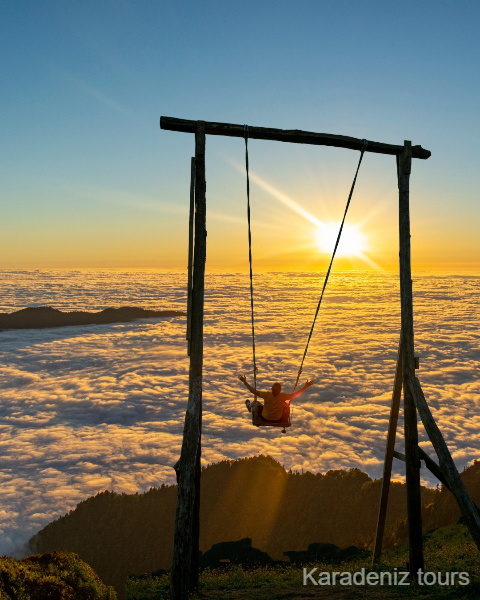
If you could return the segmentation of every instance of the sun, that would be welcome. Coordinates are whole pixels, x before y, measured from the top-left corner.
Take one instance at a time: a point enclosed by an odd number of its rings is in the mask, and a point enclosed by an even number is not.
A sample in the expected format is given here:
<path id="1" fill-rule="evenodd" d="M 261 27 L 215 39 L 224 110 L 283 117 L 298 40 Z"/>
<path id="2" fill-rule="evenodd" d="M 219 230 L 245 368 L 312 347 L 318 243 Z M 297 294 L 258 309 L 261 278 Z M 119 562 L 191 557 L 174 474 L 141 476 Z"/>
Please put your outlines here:
<path id="1" fill-rule="evenodd" d="M 354 225 L 344 224 L 343 230 L 337 251 L 336 256 L 355 257 L 362 257 L 367 248 L 366 236 L 360 231 L 359 227 Z M 332 254 L 334 249 L 340 226 L 340 223 L 321 223 L 318 227 L 315 233 L 317 246 L 322 253 Z"/>

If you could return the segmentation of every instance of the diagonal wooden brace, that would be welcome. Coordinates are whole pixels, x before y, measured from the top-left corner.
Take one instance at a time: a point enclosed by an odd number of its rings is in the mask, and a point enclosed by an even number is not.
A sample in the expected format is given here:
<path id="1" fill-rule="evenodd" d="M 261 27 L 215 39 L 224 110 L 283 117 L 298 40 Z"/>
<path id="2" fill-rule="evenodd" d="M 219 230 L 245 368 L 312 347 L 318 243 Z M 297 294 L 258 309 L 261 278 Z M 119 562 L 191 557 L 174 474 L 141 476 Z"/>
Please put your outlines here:
<path id="1" fill-rule="evenodd" d="M 416 376 L 409 381 L 409 386 L 418 412 L 428 435 L 437 454 L 439 461 L 441 470 L 458 504 L 471 535 L 480 551 L 480 518 L 459 474 L 443 437 L 432 415 L 427 403 L 420 384 L 419 380 Z"/>
<path id="2" fill-rule="evenodd" d="M 372 558 L 372 565 L 378 560 L 381 554 L 385 527 L 393 459 L 398 418 L 400 405 L 402 386 L 402 364 L 401 341 L 400 341 L 397 358 L 396 372 L 393 389 L 391 409 L 385 454 L 382 481 L 381 493 L 373 553 Z"/>
<path id="3" fill-rule="evenodd" d="M 445 487 L 447 489 L 451 492 L 451 489 L 442 471 L 435 461 L 419 446 L 418 448 L 420 459 L 424 461 L 426 467 Z M 395 451 L 393 454 L 394 457 L 401 461 L 405 462 L 405 454 Z M 474 503 L 473 503 L 478 514 L 480 515 L 480 507 Z"/>

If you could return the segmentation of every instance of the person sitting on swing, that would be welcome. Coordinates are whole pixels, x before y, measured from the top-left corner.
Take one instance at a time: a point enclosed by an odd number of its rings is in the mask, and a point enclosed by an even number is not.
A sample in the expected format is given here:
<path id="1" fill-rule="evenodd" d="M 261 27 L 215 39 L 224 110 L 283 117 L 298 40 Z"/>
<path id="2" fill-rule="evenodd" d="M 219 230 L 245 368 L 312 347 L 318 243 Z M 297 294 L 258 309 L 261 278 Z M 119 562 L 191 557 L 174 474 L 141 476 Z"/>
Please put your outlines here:
<path id="1" fill-rule="evenodd" d="M 253 395 L 263 398 L 265 404 L 258 407 L 258 414 L 263 421 L 272 422 L 283 422 L 285 408 L 289 408 L 291 400 L 301 395 L 306 389 L 314 384 L 314 381 L 307 380 L 302 388 L 290 394 L 282 393 L 282 388 L 281 384 L 277 382 L 272 386 L 271 391 L 262 392 L 255 389 L 247 383 L 245 375 L 238 375 L 238 378 Z M 251 412 L 250 401 L 246 400 L 247 409 Z"/>

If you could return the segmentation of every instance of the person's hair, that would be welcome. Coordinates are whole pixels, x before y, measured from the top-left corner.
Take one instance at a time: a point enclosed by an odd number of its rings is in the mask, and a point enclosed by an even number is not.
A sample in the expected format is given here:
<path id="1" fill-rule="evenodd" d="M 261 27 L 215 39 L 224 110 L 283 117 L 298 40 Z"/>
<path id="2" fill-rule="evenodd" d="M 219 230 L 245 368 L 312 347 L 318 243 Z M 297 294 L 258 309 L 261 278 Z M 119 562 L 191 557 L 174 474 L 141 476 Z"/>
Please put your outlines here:
<path id="1" fill-rule="evenodd" d="M 277 382 L 272 387 L 272 392 L 274 396 L 276 396 L 280 393 L 282 388 L 281 384 Z"/>

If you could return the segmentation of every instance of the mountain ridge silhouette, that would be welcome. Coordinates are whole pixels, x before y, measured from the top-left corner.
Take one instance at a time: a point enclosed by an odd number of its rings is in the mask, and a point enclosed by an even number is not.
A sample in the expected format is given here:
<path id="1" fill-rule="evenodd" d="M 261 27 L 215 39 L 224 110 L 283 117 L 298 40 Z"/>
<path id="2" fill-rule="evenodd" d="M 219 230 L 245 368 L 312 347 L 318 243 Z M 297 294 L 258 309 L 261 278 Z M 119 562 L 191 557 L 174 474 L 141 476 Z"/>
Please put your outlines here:
<path id="1" fill-rule="evenodd" d="M 206 553 L 214 544 L 250 538 L 254 547 L 267 554 L 274 560 L 285 560 L 285 551 L 292 557 L 296 553 L 307 551 L 311 544 L 334 544 L 340 548 L 354 546 L 371 550 L 377 519 L 381 480 L 373 480 L 359 469 L 331 470 L 324 474 L 290 472 L 270 456 L 261 456 L 221 462 L 202 468 L 200 550 Z M 96 571 L 107 585 L 113 585 L 122 599 L 124 591 L 124 583 L 128 575 L 139 575 L 170 568 L 172 549 L 177 489 L 177 485 L 163 485 L 141 494 L 120 494 L 104 491 L 78 504 L 76 508 L 48 525 L 30 539 L 29 545 L 33 554 L 57 550 L 75 552 Z M 442 487 L 428 488 L 422 486 L 422 513 L 424 533 L 434 528 L 455 523 L 460 513 L 450 492 Z M 407 536 L 406 515 L 406 485 L 400 482 L 391 482 L 384 543 L 385 548 L 404 542 Z M 473 500 L 480 504 L 480 462 L 474 462 L 461 476 Z"/>
<path id="2" fill-rule="evenodd" d="M 0 313 L 0 329 L 36 329 L 56 327 L 98 324 L 107 324 L 123 322 L 130 322 L 136 319 L 145 318 L 157 318 L 179 316 L 187 316 L 183 311 L 159 311 L 133 307 L 108 308 L 98 312 L 76 311 L 64 312 L 48 306 L 28 307 L 12 313 Z"/>

